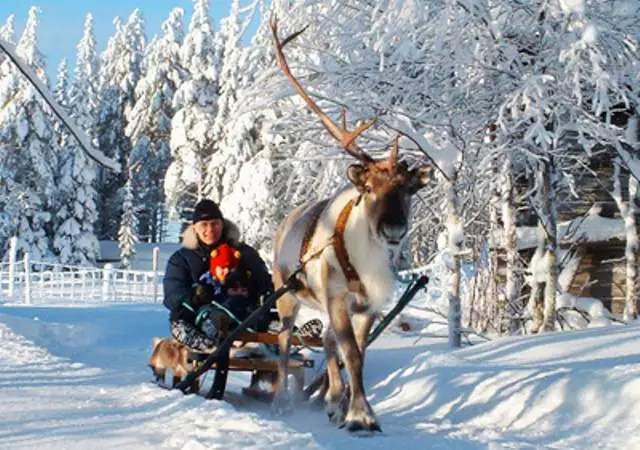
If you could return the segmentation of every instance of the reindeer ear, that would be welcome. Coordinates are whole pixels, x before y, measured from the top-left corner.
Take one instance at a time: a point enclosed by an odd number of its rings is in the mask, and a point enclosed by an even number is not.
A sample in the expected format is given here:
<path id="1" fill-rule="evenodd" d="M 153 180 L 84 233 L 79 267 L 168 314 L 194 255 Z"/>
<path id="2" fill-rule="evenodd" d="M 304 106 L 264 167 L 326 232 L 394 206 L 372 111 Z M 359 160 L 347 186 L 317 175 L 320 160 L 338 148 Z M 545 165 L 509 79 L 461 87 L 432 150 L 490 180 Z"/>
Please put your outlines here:
<path id="1" fill-rule="evenodd" d="M 353 164 L 348 167 L 347 174 L 349 179 L 359 190 L 363 189 L 365 182 L 365 174 L 366 170 L 365 167 L 359 164 Z"/>
<path id="2" fill-rule="evenodd" d="M 411 171 L 412 180 L 411 181 L 411 193 L 413 194 L 429 183 L 431 179 L 432 167 L 431 165 L 423 165 Z"/>

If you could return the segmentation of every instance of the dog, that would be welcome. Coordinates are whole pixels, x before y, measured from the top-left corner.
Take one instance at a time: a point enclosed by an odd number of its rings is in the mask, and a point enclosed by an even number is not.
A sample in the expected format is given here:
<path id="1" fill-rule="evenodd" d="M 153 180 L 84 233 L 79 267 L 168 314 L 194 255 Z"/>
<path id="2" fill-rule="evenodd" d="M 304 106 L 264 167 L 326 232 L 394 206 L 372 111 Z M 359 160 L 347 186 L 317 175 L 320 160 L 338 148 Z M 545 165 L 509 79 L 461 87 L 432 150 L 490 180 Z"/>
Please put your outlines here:
<path id="1" fill-rule="evenodd" d="M 189 347 L 172 338 L 156 338 L 153 339 L 153 350 L 148 365 L 151 369 L 158 382 L 164 383 L 167 368 L 171 370 L 173 375 L 172 387 L 175 387 L 180 381 L 184 377 L 191 371 L 191 364 L 189 360 L 190 351 Z"/>

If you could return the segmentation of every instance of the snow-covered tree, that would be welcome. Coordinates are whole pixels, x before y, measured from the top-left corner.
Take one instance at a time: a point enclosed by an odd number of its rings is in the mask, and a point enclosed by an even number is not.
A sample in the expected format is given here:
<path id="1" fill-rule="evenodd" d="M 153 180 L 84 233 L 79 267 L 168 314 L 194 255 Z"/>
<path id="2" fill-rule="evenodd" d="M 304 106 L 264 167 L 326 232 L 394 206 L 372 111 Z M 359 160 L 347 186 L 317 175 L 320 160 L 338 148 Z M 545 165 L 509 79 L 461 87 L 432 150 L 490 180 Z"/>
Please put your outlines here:
<path id="1" fill-rule="evenodd" d="M 245 69 L 243 62 L 247 62 L 240 47 L 241 29 L 239 6 L 239 0 L 233 0 L 231 6 L 230 15 L 222 20 L 216 37 L 217 49 L 223 49 L 220 53 L 219 94 L 216 113 L 211 137 L 215 148 L 208 162 L 204 190 L 205 196 L 220 202 L 235 183 L 241 165 L 250 156 L 236 152 L 237 148 L 230 149 L 225 145 L 226 133 L 230 127 L 230 111 L 235 105 L 240 75 Z"/>
<path id="2" fill-rule="evenodd" d="M 93 15 L 88 13 L 85 20 L 83 35 L 77 47 L 76 65 L 74 72 L 74 78 L 70 93 L 70 101 L 73 106 L 72 112 L 74 121 L 85 133 L 93 143 L 97 145 L 97 131 L 98 109 L 100 101 L 99 86 L 99 60 L 97 52 L 93 21 Z"/>
<path id="3" fill-rule="evenodd" d="M 138 241 L 136 232 L 137 226 L 137 214 L 134 202 L 134 195 L 132 187 L 132 182 L 128 181 L 124 188 L 124 194 L 123 213 L 120 227 L 118 235 L 118 239 L 121 259 L 121 265 L 126 268 L 130 267 L 131 262 L 134 257 L 136 252 L 135 245 Z M 129 179 L 130 180 L 134 177 L 130 176 Z"/>
<path id="4" fill-rule="evenodd" d="M 53 258 L 52 242 L 53 234 L 51 223 L 51 202 L 55 193 L 55 173 L 57 166 L 57 155 L 55 144 L 52 119 L 48 108 L 30 83 L 22 77 L 12 105 L 7 105 L 8 110 L 15 112 L 14 121 L 5 132 L 13 136 L 16 154 L 12 155 L 13 159 L 10 169 L 13 173 L 14 187 L 17 191 L 18 216 L 13 219 L 17 221 L 18 251 L 29 252 L 34 260 L 47 260 Z M 25 29 L 17 45 L 17 54 L 37 75 L 43 83 L 47 84 L 45 60 L 37 45 L 38 8 L 32 7 L 29 12 Z"/>
<path id="5" fill-rule="evenodd" d="M 98 123 L 98 139 L 101 151 L 118 161 L 124 169 L 119 175 L 102 170 L 99 178 L 98 201 L 100 215 L 98 223 L 98 234 L 101 239 L 116 239 L 122 210 L 122 199 L 118 197 L 118 193 L 125 184 L 131 146 L 129 139 L 124 131 L 127 124 L 125 114 L 135 103 L 135 88 L 142 75 L 142 63 L 146 40 L 144 33 L 144 21 L 141 13 L 137 8 L 129 17 L 127 23 L 123 25 L 118 17 L 114 21 L 116 32 L 109 40 L 106 51 L 101 55 L 100 86 L 100 96 L 101 102 Z"/>
<path id="6" fill-rule="evenodd" d="M 164 35 L 150 44 L 144 60 L 145 74 L 138 83 L 136 90 L 136 103 L 127 113 L 128 124 L 125 130 L 133 145 L 128 166 L 139 165 L 140 169 L 135 174 L 136 179 L 132 181 L 137 203 L 140 207 L 138 236 L 143 236 L 151 242 L 161 242 L 165 217 L 164 196 L 164 179 L 170 160 L 170 152 L 169 143 L 171 131 L 171 121 L 174 115 L 173 100 L 175 93 L 186 77 L 186 73 L 181 64 L 179 53 L 184 37 L 182 23 L 183 9 L 177 8 L 170 13 L 169 17 L 162 25 Z"/>
<path id="7" fill-rule="evenodd" d="M 0 39 L 1 39 L 10 43 L 15 43 L 15 28 L 14 26 L 15 16 L 12 14 L 7 17 L 7 18 L 4 24 L 0 25 Z M 5 59 L 5 55 L 0 52 L 0 68 L 2 65 L 2 63 Z M 0 70 L 0 76 L 3 74 Z"/>
<path id="8" fill-rule="evenodd" d="M 173 118 L 170 143 L 172 159 L 165 182 L 165 191 L 168 203 L 183 217 L 204 194 L 203 190 L 206 176 L 206 164 L 214 150 L 214 145 L 212 132 L 217 110 L 218 90 L 218 62 L 215 57 L 216 53 L 214 31 L 208 11 L 208 0 L 194 0 L 194 11 L 180 53 L 182 64 L 191 76 L 181 85 L 174 97 L 175 114 Z"/>
<path id="9" fill-rule="evenodd" d="M 59 191 L 58 197 L 59 205 L 55 220 L 56 230 L 54 245 L 62 263 L 77 265 L 93 265 L 100 251 L 94 228 L 98 215 L 96 202 L 97 196 L 94 186 L 97 171 L 95 163 L 87 158 L 74 140 L 69 140 L 66 134 L 60 153 L 60 164 L 61 168 L 57 184 Z M 71 117 L 86 135 L 95 142 L 98 99 L 97 91 L 98 85 L 98 62 L 93 27 L 93 17 L 88 13 L 85 22 L 84 34 L 78 45 L 74 80 L 68 97 L 64 96 L 65 89 L 58 90 L 57 100 L 62 106 L 73 105 L 70 112 Z"/>
<path id="10" fill-rule="evenodd" d="M 16 232 L 15 220 L 18 215 L 17 197 L 18 191 L 15 187 L 15 174 L 12 169 L 16 166 L 17 150 L 17 143 L 14 123 L 17 106 L 15 99 L 18 87 L 18 77 L 10 60 L 0 54 L 0 252 L 4 252 L 8 244 L 8 239 Z M 15 45 L 14 15 L 10 15 L 0 29 L 0 38 Z"/>

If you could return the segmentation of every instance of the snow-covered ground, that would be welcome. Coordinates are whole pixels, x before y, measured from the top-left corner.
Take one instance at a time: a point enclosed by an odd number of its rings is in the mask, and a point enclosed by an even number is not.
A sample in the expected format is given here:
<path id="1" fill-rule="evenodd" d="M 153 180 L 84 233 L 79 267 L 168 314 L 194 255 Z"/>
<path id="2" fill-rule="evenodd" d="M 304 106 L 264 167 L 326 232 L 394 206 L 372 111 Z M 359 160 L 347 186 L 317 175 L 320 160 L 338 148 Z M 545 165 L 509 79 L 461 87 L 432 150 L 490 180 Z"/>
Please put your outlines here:
<path id="1" fill-rule="evenodd" d="M 393 330 L 382 335 L 367 355 L 366 386 L 384 432 L 373 438 L 359 438 L 331 426 L 323 412 L 306 405 L 299 405 L 294 416 L 274 417 L 267 406 L 242 397 L 238 392 L 248 382 L 247 375 L 232 373 L 227 401 L 212 401 L 160 389 L 150 384 L 151 373 L 146 366 L 153 336 L 167 334 L 167 313 L 160 305 L 144 305 L 41 307 L 9 306 L 0 306 L 0 448 L 113 449 L 167 448 L 284 449 L 318 448 L 335 449 L 480 449 L 484 448 L 625 449 L 640 448 L 640 326 L 601 328 L 533 337 L 508 338 L 451 352 L 432 325 L 422 337 Z"/>

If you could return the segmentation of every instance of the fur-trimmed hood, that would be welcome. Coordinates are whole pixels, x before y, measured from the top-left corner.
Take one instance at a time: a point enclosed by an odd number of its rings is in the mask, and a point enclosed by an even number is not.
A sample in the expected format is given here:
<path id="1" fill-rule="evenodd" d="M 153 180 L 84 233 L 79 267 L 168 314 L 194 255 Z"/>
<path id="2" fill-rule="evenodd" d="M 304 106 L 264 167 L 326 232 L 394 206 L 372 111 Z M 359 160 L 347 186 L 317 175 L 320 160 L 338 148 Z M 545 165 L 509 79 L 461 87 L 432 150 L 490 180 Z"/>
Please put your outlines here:
<path id="1" fill-rule="evenodd" d="M 224 219 L 224 232 L 226 236 L 226 242 L 235 247 L 240 245 L 240 232 L 238 227 L 232 222 L 230 220 Z M 194 250 L 198 248 L 199 244 L 196 232 L 192 223 L 183 233 L 182 246 L 187 249 Z"/>

